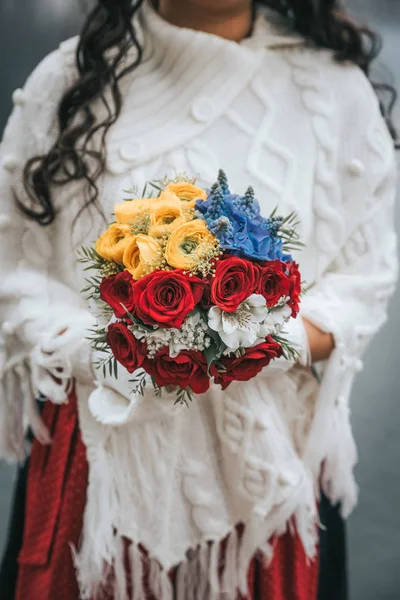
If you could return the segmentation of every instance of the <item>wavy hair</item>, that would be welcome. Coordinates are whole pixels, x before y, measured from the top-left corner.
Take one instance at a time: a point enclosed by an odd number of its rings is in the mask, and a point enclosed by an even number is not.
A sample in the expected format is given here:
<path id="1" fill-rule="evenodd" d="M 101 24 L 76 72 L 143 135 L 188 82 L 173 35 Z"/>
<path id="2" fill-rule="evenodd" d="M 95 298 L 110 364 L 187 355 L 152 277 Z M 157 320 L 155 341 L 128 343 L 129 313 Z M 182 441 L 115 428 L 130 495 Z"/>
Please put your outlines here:
<path id="1" fill-rule="evenodd" d="M 76 55 L 78 77 L 73 86 L 68 89 L 60 99 L 58 110 L 58 137 L 46 155 L 32 157 L 27 163 L 24 170 L 24 184 L 30 199 L 30 205 L 19 203 L 26 216 L 45 226 L 53 222 L 57 213 L 53 197 L 56 187 L 76 180 L 86 180 L 88 192 L 76 217 L 92 204 L 101 212 L 97 201 L 99 192 L 96 181 L 104 171 L 107 132 L 119 117 L 123 105 L 119 82 L 126 74 L 135 70 L 142 60 L 142 48 L 138 40 L 133 18 L 145 0 L 98 0 L 97 4 L 88 17 L 82 31 Z M 340 8 L 338 0 L 256 0 L 255 3 L 275 9 L 292 20 L 295 29 L 316 46 L 333 50 L 338 61 L 351 61 L 360 67 L 368 77 L 372 63 L 381 50 L 381 41 L 379 36 L 368 28 L 357 26 Z M 397 92 L 390 86 L 375 85 L 377 92 L 383 92 L 386 97 L 381 102 L 381 110 L 393 138 L 397 136 L 392 124 L 391 115 Z M 98 119 L 93 108 L 95 102 L 101 101 L 106 110 L 106 117 L 102 120 Z M 100 135 L 100 147 L 95 151 L 90 144 L 95 133 Z M 131 63 L 124 64 L 129 48 L 134 48 Z"/>

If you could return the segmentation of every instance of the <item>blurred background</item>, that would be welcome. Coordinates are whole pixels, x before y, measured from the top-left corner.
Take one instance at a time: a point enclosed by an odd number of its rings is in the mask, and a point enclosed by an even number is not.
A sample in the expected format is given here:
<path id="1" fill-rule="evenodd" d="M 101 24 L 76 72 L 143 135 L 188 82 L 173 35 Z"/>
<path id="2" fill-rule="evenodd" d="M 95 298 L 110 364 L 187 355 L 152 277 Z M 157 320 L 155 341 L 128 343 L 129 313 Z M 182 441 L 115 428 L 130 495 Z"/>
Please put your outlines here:
<path id="1" fill-rule="evenodd" d="M 397 311 L 400 301 L 400 289 L 391 305 L 389 322 L 377 337 L 366 357 L 364 370 L 359 376 L 353 391 L 352 406 L 353 422 L 360 455 L 357 476 L 361 490 L 359 506 L 349 520 L 349 541 L 351 600 L 398 600 L 400 596 L 400 481 L 399 477 L 400 451 L 399 435 L 400 427 L 400 384 L 397 370 L 400 365 L 397 355 L 397 347 L 400 336 L 400 318 Z M 11 109 L 11 94 L 14 89 L 23 85 L 26 78 L 41 58 L 58 46 L 60 42 L 77 33 L 83 18 L 86 2 L 79 0 L 0 0 L 0 77 L 2 82 L 0 101 L 0 133 Z M 348 0 L 348 6 L 351 12 L 380 31 L 384 41 L 384 49 L 376 71 L 377 78 L 395 84 L 400 90 L 400 0 Z M 14 469 L 0 464 L 0 552 L 1 554 L 6 534 L 14 475 Z M 400 130 L 400 111 L 397 105 L 395 119 Z M 400 235 L 399 209 L 397 222 Z"/>

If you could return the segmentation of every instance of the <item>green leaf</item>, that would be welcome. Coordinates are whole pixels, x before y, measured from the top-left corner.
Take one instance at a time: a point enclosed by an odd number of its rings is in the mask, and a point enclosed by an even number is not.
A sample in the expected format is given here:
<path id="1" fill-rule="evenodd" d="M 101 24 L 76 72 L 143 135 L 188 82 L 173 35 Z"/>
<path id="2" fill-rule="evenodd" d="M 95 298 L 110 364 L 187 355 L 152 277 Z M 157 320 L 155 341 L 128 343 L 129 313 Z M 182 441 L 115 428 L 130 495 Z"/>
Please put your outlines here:
<path id="1" fill-rule="evenodd" d="M 277 211 L 278 207 L 278 206 L 277 204 L 270 215 L 270 218 L 273 218 L 275 215 Z"/>
<path id="2" fill-rule="evenodd" d="M 210 375 L 210 368 L 214 361 L 221 356 L 222 353 L 220 349 L 216 343 L 211 343 L 209 347 L 204 350 L 204 353 L 207 360 L 207 374 Z"/>

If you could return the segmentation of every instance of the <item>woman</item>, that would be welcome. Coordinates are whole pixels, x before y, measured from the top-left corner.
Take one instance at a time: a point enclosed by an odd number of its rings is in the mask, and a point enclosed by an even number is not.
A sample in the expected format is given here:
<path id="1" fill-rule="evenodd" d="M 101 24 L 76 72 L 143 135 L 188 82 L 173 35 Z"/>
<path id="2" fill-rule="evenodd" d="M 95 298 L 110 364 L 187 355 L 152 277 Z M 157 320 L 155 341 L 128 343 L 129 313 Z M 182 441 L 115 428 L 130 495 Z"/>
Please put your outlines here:
<path id="1" fill-rule="evenodd" d="M 29 471 L 24 538 L 20 554 L 16 598 L 75 600 L 79 598 L 237 598 L 315 598 L 318 569 L 318 492 L 320 484 L 333 505 L 340 502 L 343 516 L 350 514 L 358 493 L 353 476 L 356 452 L 350 426 L 348 403 L 352 382 L 368 343 L 383 324 L 398 276 L 397 241 L 393 226 L 395 171 L 393 144 L 366 74 L 374 55 L 375 37 L 354 27 L 333 0 L 257 2 L 242 0 L 162 0 L 158 3 L 128 0 L 99 0 L 79 40 L 70 40 L 42 62 L 23 89 L 14 94 L 15 107 L 2 144 L 2 332 L 4 341 L 2 455 L 24 457 L 22 421 L 28 421 L 35 434 Z M 106 379 L 91 367 L 95 360 L 85 338 L 94 321 L 79 291 L 85 277 L 75 260 L 77 248 L 94 240 L 126 189 L 177 172 L 199 173 L 204 184 L 212 183 L 219 167 L 224 168 L 235 191 L 253 184 L 265 215 L 278 203 L 281 214 L 297 210 L 306 247 L 297 257 L 309 288 L 288 334 L 301 353 L 298 363 L 278 359 L 251 381 L 222 394 L 215 388 L 187 408 L 173 407 L 170 398 L 130 397 L 128 381 Z M 47 397 L 40 420 L 36 412 L 35 392 Z"/>

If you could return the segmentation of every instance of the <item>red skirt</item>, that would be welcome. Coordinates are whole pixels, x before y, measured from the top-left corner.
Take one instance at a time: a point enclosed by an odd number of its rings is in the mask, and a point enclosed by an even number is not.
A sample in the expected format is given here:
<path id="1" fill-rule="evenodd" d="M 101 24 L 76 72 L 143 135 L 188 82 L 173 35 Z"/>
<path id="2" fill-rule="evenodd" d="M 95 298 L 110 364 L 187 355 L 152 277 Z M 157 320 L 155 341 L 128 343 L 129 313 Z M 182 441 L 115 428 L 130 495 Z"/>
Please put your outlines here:
<path id="1" fill-rule="evenodd" d="M 16 600 L 26 600 L 31 597 L 40 600 L 79 600 L 79 592 L 71 552 L 71 545 L 78 547 L 81 533 L 88 477 L 88 467 L 85 448 L 80 435 L 78 419 L 76 397 L 71 395 L 69 404 L 59 407 L 47 402 L 42 413 L 43 419 L 49 428 L 54 442 L 51 446 L 41 446 L 36 440 L 33 445 L 29 471 L 23 544 L 18 559 L 19 565 Z M 314 600 L 317 596 L 318 560 L 308 561 L 299 538 L 288 533 L 274 541 L 274 558 L 268 568 L 255 558 L 252 562 L 248 573 L 250 596 L 245 600 Z M 175 573 L 171 573 L 172 581 Z"/>

